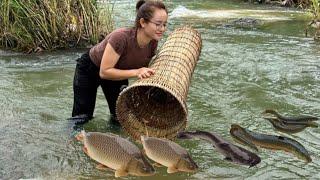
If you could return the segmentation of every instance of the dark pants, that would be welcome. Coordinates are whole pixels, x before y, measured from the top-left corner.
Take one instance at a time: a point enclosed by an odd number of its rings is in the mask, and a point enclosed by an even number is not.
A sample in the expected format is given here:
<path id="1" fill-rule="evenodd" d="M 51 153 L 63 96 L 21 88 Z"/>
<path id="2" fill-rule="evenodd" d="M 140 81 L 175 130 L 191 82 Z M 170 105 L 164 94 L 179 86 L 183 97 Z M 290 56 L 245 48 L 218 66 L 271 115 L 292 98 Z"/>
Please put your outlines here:
<path id="1" fill-rule="evenodd" d="M 116 101 L 120 92 L 120 87 L 124 85 L 128 86 L 128 80 L 117 81 L 107 80 L 101 79 L 99 75 L 99 68 L 92 62 L 88 53 L 88 52 L 80 57 L 77 61 L 74 77 L 73 87 L 74 95 L 74 100 L 72 116 L 73 117 L 80 115 L 86 115 L 90 120 L 93 116 L 95 106 L 97 91 L 97 89 L 100 85 L 102 89 L 109 106 L 109 108 L 111 115 L 115 116 Z"/>

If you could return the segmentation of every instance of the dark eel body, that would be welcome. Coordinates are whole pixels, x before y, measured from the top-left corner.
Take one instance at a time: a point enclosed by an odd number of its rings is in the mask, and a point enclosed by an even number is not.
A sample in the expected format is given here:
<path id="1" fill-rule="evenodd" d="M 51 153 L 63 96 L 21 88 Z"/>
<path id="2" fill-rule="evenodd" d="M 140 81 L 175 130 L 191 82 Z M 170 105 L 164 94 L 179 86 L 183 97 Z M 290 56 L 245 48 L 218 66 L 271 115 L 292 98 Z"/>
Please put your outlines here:
<path id="1" fill-rule="evenodd" d="M 294 122 L 282 121 L 275 118 L 263 118 L 269 121 L 273 126 L 276 130 L 290 134 L 295 133 L 301 132 L 302 131 L 306 128 L 308 127 L 312 127 L 317 128 L 318 126 L 318 124 L 314 122 L 310 121 L 304 122 Z"/>
<path id="2" fill-rule="evenodd" d="M 204 131 L 195 131 L 193 132 L 189 131 L 185 131 L 183 132 L 179 132 L 177 136 L 178 139 L 190 139 L 195 138 L 200 139 L 213 144 L 213 145 L 220 153 L 224 155 L 226 160 L 233 162 L 238 164 L 247 165 L 251 167 L 261 162 L 261 158 L 257 155 L 256 154 L 241 147 L 235 145 L 225 140 L 216 134 Z"/>
<path id="3" fill-rule="evenodd" d="M 294 117 L 284 116 L 280 114 L 276 111 L 272 109 L 268 109 L 264 111 L 263 114 L 270 114 L 281 120 L 291 122 L 302 122 L 311 121 L 315 121 L 319 120 L 319 118 L 314 116 L 306 115 Z"/>
<path id="4" fill-rule="evenodd" d="M 300 132 L 306 128 L 309 127 L 314 127 L 314 128 L 318 127 L 318 124 L 315 122 L 314 121 L 318 120 L 318 118 L 313 116 L 307 116 L 309 115 L 294 117 L 287 117 L 280 114 L 276 111 L 271 109 L 268 109 L 264 111 L 263 114 L 268 115 L 268 114 L 273 116 L 271 117 L 264 117 L 264 119 L 268 120 L 273 126 L 276 129 L 282 132 L 289 133 L 295 133 Z"/>
<path id="5" fill-rule="evenodd" d="M 271 135 L 256 133 L 249 130 L 245 129 L 240 126 L 236 124 L 232 124 L 231 126 L 230 133 L 232 136 L 234 138 L 244 145 L 247 145 L 255 149 L 257 149 L 256 145 L 257 146 L 258 146 L 269 149 L 282 150 L 292 153 L 297 156 L 297 157 L 306 161 L 307 162 L 311 162 L 312 160 L 308 152 L 304 147 L 303 145 L 296 141 L 292 139 L 287 137 Z"/>

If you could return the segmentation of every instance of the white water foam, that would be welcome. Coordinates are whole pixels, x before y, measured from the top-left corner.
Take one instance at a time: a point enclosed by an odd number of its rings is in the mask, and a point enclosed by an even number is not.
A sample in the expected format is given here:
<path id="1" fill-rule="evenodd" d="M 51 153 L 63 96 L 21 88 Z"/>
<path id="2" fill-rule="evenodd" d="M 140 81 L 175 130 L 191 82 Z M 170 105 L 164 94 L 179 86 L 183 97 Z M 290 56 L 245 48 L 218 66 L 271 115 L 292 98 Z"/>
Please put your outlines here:
<path id="1" fill-rule="evenodd" d="M 178 5 L 169 15 L 170 18 L 183 18 L 187 17 L 204 18 L 226 19 L 240 18 L 245 17 L 255 18 L 256 19 L 268 21 L 274 21 L 291 20 L 292 18 L 285 15 L 286 11 L 272 10 L 252 10 L 248 9 L 234 10 L 192 10 L 185 7 L 181 5 Z M 290 13 L 301 13 L 298 11 L 293 11 Z M 284 13 L 284 15 L 278 14 L 280 13 Z"/>

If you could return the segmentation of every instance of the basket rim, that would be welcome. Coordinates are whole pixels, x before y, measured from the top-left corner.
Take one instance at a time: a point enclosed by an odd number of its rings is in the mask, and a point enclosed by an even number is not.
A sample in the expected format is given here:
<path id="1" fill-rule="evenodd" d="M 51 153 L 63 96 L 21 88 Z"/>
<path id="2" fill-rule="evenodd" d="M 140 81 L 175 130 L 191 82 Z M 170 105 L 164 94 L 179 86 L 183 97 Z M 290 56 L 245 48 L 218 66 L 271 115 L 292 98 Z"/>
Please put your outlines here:
<path id="1" fill-rule="evenodd" d="M 184 112 L 187 116 L 188 112 L 188 111 L 186 102 L 181 100 L 181 98 L 177 97 L 175 93 L 171 90 L 165 86 L 159 84 L 151 83 L 142 82 L 136 81 L 135 83 L 131 85 L 126 88 L 120 93 L 116 102 L 117 105 L 119 101 L 120 101 L 120 99 L 124 93 L 126 93 L 131 89 L 138 87 L 157 87 L 168 92 L 173 96 L 174 96 L 177 101 L 182 105 Z M 116 110 L 117 109 L 117 107 L 116 105 Z M 118 112 L 117 110 L 116 111 L 117 112 Z"/>

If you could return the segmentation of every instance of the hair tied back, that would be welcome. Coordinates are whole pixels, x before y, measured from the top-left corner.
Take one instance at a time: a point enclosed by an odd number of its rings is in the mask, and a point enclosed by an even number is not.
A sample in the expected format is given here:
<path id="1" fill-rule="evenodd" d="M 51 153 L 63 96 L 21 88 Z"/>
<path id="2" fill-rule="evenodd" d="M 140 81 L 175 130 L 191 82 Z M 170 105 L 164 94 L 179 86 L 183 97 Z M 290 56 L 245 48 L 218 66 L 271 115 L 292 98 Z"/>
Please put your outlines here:
<path id="1" fill-rule="evenodd" d="M 136 11 L 138 11 L 141 6 L 147 2 L 144 0 L 139 0 L 136 5 Z"/>

